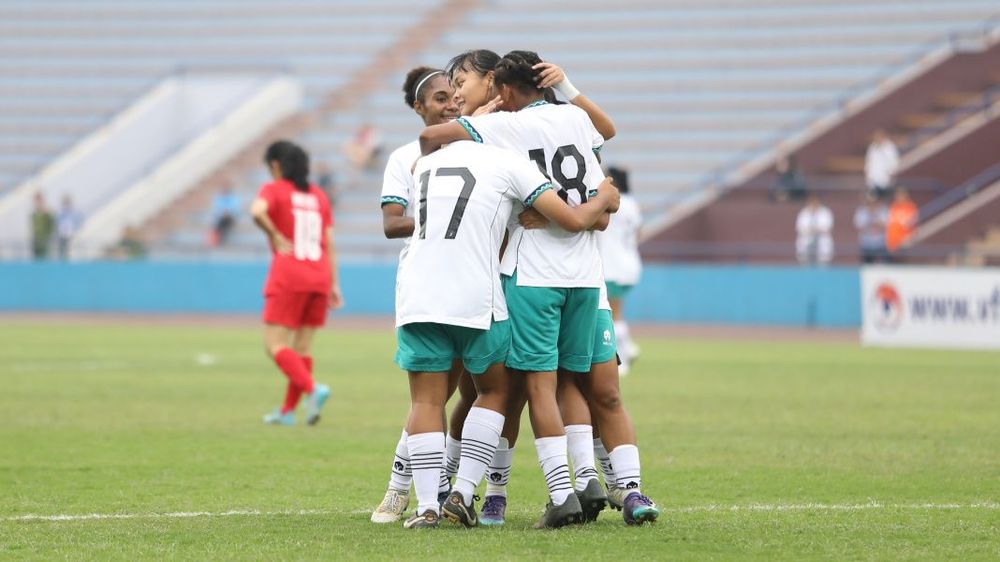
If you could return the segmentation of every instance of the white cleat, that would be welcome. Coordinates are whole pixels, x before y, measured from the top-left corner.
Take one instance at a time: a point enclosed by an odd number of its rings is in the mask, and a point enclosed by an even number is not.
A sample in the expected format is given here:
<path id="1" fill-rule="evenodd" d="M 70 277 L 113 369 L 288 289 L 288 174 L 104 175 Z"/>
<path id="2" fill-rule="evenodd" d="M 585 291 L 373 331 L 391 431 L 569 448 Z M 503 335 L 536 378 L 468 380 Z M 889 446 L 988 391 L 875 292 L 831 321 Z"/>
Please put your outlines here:
<path id="1" fill-rule="evenodd" d="M 372 514 L 370 520 L 374 523 L 391 523 L 399 521 L 409 504 L 409 491 L 401 491 L 390 488 L 387 491 L 381 503 Z"/>

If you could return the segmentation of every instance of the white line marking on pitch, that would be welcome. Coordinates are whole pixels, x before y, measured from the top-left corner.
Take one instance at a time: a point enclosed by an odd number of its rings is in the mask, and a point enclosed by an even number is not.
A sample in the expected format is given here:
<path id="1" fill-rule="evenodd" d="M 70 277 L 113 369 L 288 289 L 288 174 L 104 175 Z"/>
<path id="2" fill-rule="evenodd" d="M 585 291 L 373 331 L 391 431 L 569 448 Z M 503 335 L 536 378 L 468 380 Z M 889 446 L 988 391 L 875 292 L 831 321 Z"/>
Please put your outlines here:
<path id="1" fill-rule="evenodd" d="M 873 501 L 859 504 L 823 504 L 819 503 L 789 504 L 712 505 L 665 508 L 663 512 L 672 513 L 724 512 L 781 511 L 851 511 L 874 510 L 942 510 L 975 509 L 995 510 L 1000 509 L 1000 503 L 995 502 L 955 503 L 935 503 L 887 504 Z M 30 514 L 0 517 L 0 521 L 48 521 L 52 522 L 98 520 L 133 519 L 180 519 L 205 517 L 212 518 L 223 517 L 318 516 L 344 514 L 355 515 L 368 515 L 371 509 L 355 509 L 350 511 L 336 510 L 294 510 L 280 511 L 234 510 L 215 512 L 200 511 L 194 512 L 132 513 L 118 513 L 62 514 L 52 515 Z"/>

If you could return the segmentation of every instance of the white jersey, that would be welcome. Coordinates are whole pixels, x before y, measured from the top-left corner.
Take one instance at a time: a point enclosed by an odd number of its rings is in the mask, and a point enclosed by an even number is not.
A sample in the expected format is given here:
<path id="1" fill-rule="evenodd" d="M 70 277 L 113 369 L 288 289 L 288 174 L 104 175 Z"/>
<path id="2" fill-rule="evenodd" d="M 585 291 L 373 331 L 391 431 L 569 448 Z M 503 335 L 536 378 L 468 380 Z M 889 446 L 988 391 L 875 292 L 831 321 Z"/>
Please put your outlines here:
<path id="1" fill-rule="evenodd" d="M 638 203 L 630 196 L 622 194 L 619 211 L 612 215 L 608 228 L 603 232 L 598 233 L 599 248 L 604 266 L 604 275 L 607 280 L 623 285 L 630 286 L 638 283 L 641 273 L 641 260 L 638 249 L 638 237 L 642 222 L 641 212 Z"/>
<path id="2" fill-rule="evenodd" d="M 384 173 L 380 202 L 381 206 L 393 203 L 403 205 L 406 216 L 412 216 L 413 186 L 413 178 L 410 171 L 415 161 L 419 158 L 421 153 L 418 141 L 413 141 L 394 150 L 389 156 Z M 405 259 L 408 250 L 410 239 L 406 237 L 403 247 L 400 252 L 399 259 L 400 264 Z"/>
<path id="3" fill-rule="evenodd" d="M 564 200 L 571 206 L 578 206 L 595 194 L 604 177 L 595 153 L 603 144 L 603 140 L 584 111 L 572 105 L 556 105 L 541 101 L 532 104 L 517 112 L 503 112 L 458 119 L 475 141 L 511 149 L 532 161 L 549 176 Z M 599 287 L 603 284 L 600 259 L 595 232 L 570 233 L 553 224 L 544 229 L 526 230 L 515 222 L 511 226 L 510 240 L 502 262 L 501 273 L 511 275 L 517 270 L 518 285 L 542 287 Z"/>
<path id="4" fill-rule="evenodd" d="M 452 144 L 420 160 L 413 174 L 416 192 L 416 225 L 405 262 L 400 265 L 397 281 L 396 326 L 427 322 L 488 330 L 493 319 L 499 321 L 508 319 L 506 303 L 500 283 L 499 252 L 505 229 L 516 203 L 529 206 L 539 194 L 553 186 L 534 164 L 517 154 L 503 149 L 465 141 Z"/>

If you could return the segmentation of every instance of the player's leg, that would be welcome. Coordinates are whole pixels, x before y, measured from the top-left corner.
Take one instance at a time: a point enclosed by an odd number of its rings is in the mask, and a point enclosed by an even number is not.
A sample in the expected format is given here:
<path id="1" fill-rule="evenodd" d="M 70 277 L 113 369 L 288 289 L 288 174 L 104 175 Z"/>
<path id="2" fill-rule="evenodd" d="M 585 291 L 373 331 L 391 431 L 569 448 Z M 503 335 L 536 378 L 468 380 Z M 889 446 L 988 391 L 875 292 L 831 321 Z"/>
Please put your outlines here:
<path id="1" fill-rule="evenodd" d="M 434 527 L 438 525 L 440 510 L 437 498 L 438 483 L 443 464 L 445 440 L 444 406 L 449 390 L 448 375 L 455 353 L 447 332 L 447 326 L 429 323 L 418 323 L 400 327 L 397 331 L 397 344 L 396 363 L 409 373 L 411 400 L 410 416 L 407 423 L 407 445 L 412 473 L 412 480 L 418 503 L 416 514 L 404 523 L 404 528 Z"/>
<path id="2" fill-rule="evenodd" d="M 448 425 L 449 429 L 446 439 L 445 466 L 439 486 L 439 493 L 443 493 L 442 501 L 450 491 L 452 479 L 456 476 L 460 459 L 462 443 L 461 438 L 464 424 L 477 395 L 475 384 L 465 369 L 461 360 L 456 360 L 452 367 L 451 376 L 456 376 L 459 398 L 452 410 Z"/>
<path id="3" fill-rule="evenodd" d="M 326 384 L 317 383 L 312 375 L 313 371 L 313 360 L 311 354 L 311 346 L 318 327 L 312 325 L 304 325 L 294 332 L 293 347 L 302 359 L 308 370 L 314 391 L 308 394 L 306 421 L 310 425 L 315 425 L 319 421 L 322 408 L 330 394 L 330 389 Z M 286 408 L 289 404 L 288 396 L 286 392 Z"/>
<path id="4" fill-rule="evenodd" d="M 573 491 L 568 470 L 567 441 L 556 398 L 559 330 L 562 308 L 565 303 L 565 289 L 521 287 L 516 284 L 516 272 L 514 277 L 504 277 L 504 288 L 512 324 L 512 343 L 507 365 L 512 369 L 523 371 L 530 420 L 535 437 L 536 450 L 549 493 L 550 501 L 538 527 L 562 526 L 582 518 L 578 501 Z"/>
<path id="5" fill-rule="evenodd" d="M 443 506 L 443 516 L 467 527 L 477 526 L 478 521 L 473 504 L 475 490 L 483 478 L 489 464 L 493 460 L 504 424 L 509 388 L 509 373 L 504 365 L 510 345 L 510 321 L 492 322 L 490 330 L 485 331 L 460 328 L 466 339 L 463 356 L 466 369 L 474 382 L 477 395 L 462 429 L 462 443 L 461 458 L 454 489 Z"/>
<path id="6" fill-rule="evenodd" d="M 293 293 L 267 295 L 263 312 L 264 328 L 263 338 L 266 352 L 286 377 L 288 381 L 299 393 L 312 391 L 312 379 L 307 366 L 300 355 L 290 346 L 293 331 L 301 327 L 302 310 L 306 302 L 303 294 Z M 294 408 L 287 409 L 283 406 L 275 409 L 273 413 L 266 415 L 264 419 L 265 423 L 283 425 L 294 425 Z"/>
<path id="7" fill-rule="evenodd" d="M 605 487 L 609 506 L 617 511 L 621 511 L 623 497 L 621 491 L 617 486 L 617 479 L 614 473 L 609 456 L 604 446 L 600 433 L 600 426 L 594 421 L 594 432 L 593 447 L 596 464 L 599 466 L 604 479 Z"/>
<path id="8" fill-rule="evenodd" d="M 624 520 L 630 524 L 640 524 L 646 521 L 655 521 L 659 513 L 652 501 L 641 493 L 641 477 L 639 455 L 634 427 L 622 402 L 615 358 L 592 365 L 591 372 L 579 378 L 581 388 L 591 408 L 592 416 L 600 431 L 603 444 L 608 453 L 609 462 L 614 472 L 618 491 L 608 495 L 622 494 Z M 598 311 L 598 332 L 611 331 L 611 318 L 607 311 Z M 617 502 L 617 497 L 612 499 Z"/>
<path id="9" fill-rule="evenodd" d="M 577 384 L 578 373 L 560 370 L 558 374 L 558 400 L 567 438 L 568 454 L 571 461 L 574 475 L 574 489 L 583 510 L 585 521 L 594 521 L 607 504 L 607 495 L 598 481 L 595 465 L 593 443 L 593 430 L 590 411 L 587 403 Z"/>
<path id="10" fill-rule="evenodd" d="M 489 526 L 504 525 L 507 503 L 507 486 L 511 472 L 514 449 L 519 435 L 521 417 L 527 402 L 525 379 L 522 373 L 512 374 L 509 378 L 509 392 L 503 430 L 494 457 L 487 470 L 487 482 L 486 493 L 480 518 L 480 523 Z"/>
<path id="11" fill-rule="evenodd" d="M 632 287 L 626 286 L 611 282 L 607 283 L 609 303 L 611 307 L 614 328 L 614 332 L 621 361 L 618 369 L 621 375 L 627 375 L 631 367 L 632 362 L 639 357 L 639 348 L 632 338 L 628 324 L 624 316 L 624 297 Z"/>

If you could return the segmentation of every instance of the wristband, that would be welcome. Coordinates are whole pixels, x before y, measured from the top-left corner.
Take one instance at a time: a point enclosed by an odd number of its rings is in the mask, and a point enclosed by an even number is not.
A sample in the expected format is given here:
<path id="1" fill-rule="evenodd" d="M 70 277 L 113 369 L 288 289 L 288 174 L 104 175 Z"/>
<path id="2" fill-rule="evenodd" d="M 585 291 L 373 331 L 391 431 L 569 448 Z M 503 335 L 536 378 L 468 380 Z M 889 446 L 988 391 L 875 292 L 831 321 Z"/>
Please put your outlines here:
<path id="1" fill-rule="evenodd" d="M 567 75 L 564 75 L 564 79 L 552 87 L 559 92 L 563 97 L 569 101 L 571 101 L 575 98 L 580 95 L 580 91 L 571 83 Z"/>

